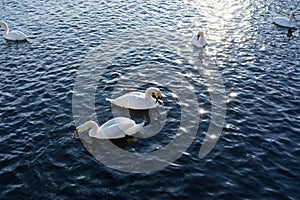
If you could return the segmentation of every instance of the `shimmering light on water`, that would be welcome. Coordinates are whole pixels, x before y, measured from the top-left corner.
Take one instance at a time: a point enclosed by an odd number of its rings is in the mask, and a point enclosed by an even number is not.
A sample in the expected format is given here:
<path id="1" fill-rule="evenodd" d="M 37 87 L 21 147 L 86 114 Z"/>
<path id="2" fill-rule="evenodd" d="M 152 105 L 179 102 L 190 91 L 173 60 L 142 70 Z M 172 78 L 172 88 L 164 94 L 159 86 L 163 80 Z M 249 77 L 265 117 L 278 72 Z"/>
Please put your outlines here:
<path id="1" fill-rule="evenodd" d="M 175 93 L 171 93 L 171 95 L 173 99 L 177 99 L 178 97 L 179 96 Z"/>
<path id="2" fill-rule="evenodd" d="M 215 90 L 211 87 L 208 87 L 207 90 L 209 92 L 213 92 Z"/>
<path id="3" fill-rule="evenodd" d="M 200 108 L 199 111 L 200 116 L 202 117 L 206 112 L 203 108 Z"/>
<path id="4" fill-rule="evenodd" d="M 271 16 L 287 16 L 291 9 L 298 9 L 300 1 L 232 1 L 221 0 L 211 1 L 106 1 L 29 1 L 2 0 L 0 4 L 0 21 L 6 21 L 12 30 L 21 30 L 30 35 L 30 43 L 12 43 L 0 38 L 0 139 L 1 143 L 0 160 L 0 199 L 134 199 L 299 199 L 300 151 L 299 125 L 300 113 L 300 55 L 299 29 L 293 30 L 290 38 L 287 29 L 274 26 L 269 20 Z M 77 73 L 83 65 L 88 62 L 87 57 L 99 48 L 103 50 L 102 58 L 108 60 L 109 66 L 97 65 L 106 69 L 99 81 L 95 98 L 98 123 L 103 123 L 112 117 L 112 108 L 104 99 L 111 96 L 115 85 L 132 81 L 129 77 L 148 78 L 145 86 L 158 84 L 149 74 L 139 72 L 145 69 L 151 72 L 151 66 L 158 66 L 171 72 L 161 75 L 161 79 L 178 87 L 180 92 L 176 93 L 163 85 L 158 85 L 164 92 L 164 109 L 152 113 L 156 123 L 151 128 L 159 131 L 148 138 L 131 138 L 111 142 L 130 152 L 149 152 L 162 149 L 175 138 L 181 122 L 181 110 L 191 105 L 180 102 L 181 92 L 188 90 L 195 93 L 199 106 L 195 110 L 199 117 L 198 132 L 191 145 L 183 155 L 171 165 L 159 171 L 142 174 L 132 174 L 114 170 L 97 161 L 81 143 L 72 139 L 71 134 L 75 127 L 72 109 L 72 92 Z M 199 160 L 198 153 L 208 129 L 212 111 L 211 94 L 218 94 L 218 88 L 214 87 L 213 80 L 219 73 L 223 81 L 227 94 L 226 122 L 217 144 L 207 157 Z M 193 53 L 185 57 L 181 44 L 190 44 L 190 38 L 200 30 L 204 30 L 209 44 L 201 50 L 190 45 L 188 49 Z M 127 43 L 121 33 L 146 29 L 150 31 L 148 40 L 140 43 L 139 49 Z M 159 38 L 161 45 L 170 42 L 157 34 L 162 30 L 168 35 L 184 35 L 167 48 L 160 48 L 150 43 Z M 183 86 L 178 82 L 172 82 L 175 75 L 189 82 Z M 104 42 L 114 37 L 114 48 L 102 46 Z M 160 120 L 165 115 L 167 123 L 162 125 Z M 97 146 L 100 141 L 89 141 Z M 181 128 L 186 133 L 187 129 Z"/>
<path id="5" fill-rule="evenodd" d="M 212 139 L 217 139 L 219 137 L 216 135 L 212 134 L 208 136 Z"/>
<path id="6" fill-rule="evenodd" d="M 178 65 L 182 65 L 183 64 L 181 60 L 175 60 L 174 62 Z"/>
<path id="7" fill-rule="evenodd" d="M 238 93 L 233 91 L 234 92 L 232 92 L 228 95 L 233 98 L 236 98 L 238 95 Z"/>

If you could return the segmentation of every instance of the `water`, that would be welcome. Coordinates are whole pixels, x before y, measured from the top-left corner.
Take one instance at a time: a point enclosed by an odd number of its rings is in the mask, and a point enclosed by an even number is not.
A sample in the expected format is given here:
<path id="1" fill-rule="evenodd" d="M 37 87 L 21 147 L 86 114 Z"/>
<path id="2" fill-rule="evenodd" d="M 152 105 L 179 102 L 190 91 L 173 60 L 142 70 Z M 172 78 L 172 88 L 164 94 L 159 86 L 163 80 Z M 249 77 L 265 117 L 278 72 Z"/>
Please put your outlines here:
<path id="1" fill-rule="evenodd" d="M 0 177 L 1 199 L 27 198 L 31 199 L 44 198 L 51 199 L 74 198 L 82 199 L 93 198 L 111 199 L 116 198 L 183 199 L 299 199 L 298 187 L 300 147 L 299 130 L 300 111 L 299 30 L 294 30 L 291 37 L 287 36 L 288 30 L 274 26 L 269 20 L 271 15 L 288 15 L 291 9 L 297 8 L 299 1 L 272 2 L 258 1 L 177 1 L 173 2 L 149 1 L 11 1 L 1 0 L 0 5 L 0 19 L 7 22 L 12 30 L 19 29 L 30 35 L 30 43 L 13 43 L 0 40 L 1 61 L 0 130 L 1 149 L 0 154 Z M 160 133 L 129 143 L 123 140 L 113 142 L 129 152 L 151 152 L 164 147 L 176 137 L 183 115 L 180 109 L 191 106 L 196 98 L 201 112 L 191 109 L 189 129 L 197 128 L 197 134 L 184 154 L 171 164 L 159 170 L 143 173 L 132 173 L 116 170 L 96 160 L 86 148 L 89 140 L 77 141 L 70 138 L 75 125 L 86 118 L 95 118 L 102 124 L 114 115 L 125 114 L 125 110 L 110 107 L 104 99 L 127 91 L 128 84 L 141 90 L 153 85 L 159 87 L 165 94 L 163 110 L 151 113 L 157 121 L 150 127 Z M 218 75 L 222 77 L 226 93 L 226 118 L 221 137 L 211 152 L 205 158 L 199 159 L 198 154 L 212 115 L 209 79 Z M 78 72 L 88 66 L 103 74 L 96 74 L 95 117 L 88 112 L 79 117 L 72 111 L 72 98 Z M 190 45 L 190 37 L 201 28 L 207 34 L 208 44 L 202 52 Z M 194 91 L 187 105 L 180 103 L 185 99 L 180 95 L 190 91 Z M 176 81 L 177 76 L 186 81 L 185 85 Z M 147 35 L 145 41 L 139 33 Z M 159 68 L 158 73 L 150 70 Z M 140 115 L 132 118 L 140 120 Z M 133 116 L 140 113 L 129 113 Z"/>

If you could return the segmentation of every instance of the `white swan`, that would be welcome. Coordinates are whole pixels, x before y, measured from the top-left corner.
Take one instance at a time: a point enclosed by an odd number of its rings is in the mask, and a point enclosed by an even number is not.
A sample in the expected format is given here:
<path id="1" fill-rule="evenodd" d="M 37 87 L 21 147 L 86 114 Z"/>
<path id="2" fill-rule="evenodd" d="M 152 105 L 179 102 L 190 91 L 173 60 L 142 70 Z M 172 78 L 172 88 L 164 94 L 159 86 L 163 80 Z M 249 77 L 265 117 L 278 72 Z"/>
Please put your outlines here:
<path id="1" fill-rule="evenodd" d="M 296 26 L 294 21 L 295 17 L 295 15 L 293 11 L 291 11 L 289 18 L 285 17 L 277 17 L 273 18 L 273 23 L 279 26 L 290 28 L 295 28 Z"/>
<path id="2" fill-rule="evenodd" d="M 139 110 L 143 110 L 155 108 L 159 106 L 158 99 L 162 97 L 162 93 L 159 89 L 154 87 L 150 87 L 144 92 L 146 93 L 138 92 L 131 92 L 121 96 L 115 99 L 109 99 L 107 98 L 106 100 L 111 102 L 111 103 L 124 108 Z M 152 94 L 155 94 L 155 100 L 152 96 Z"/>
<path id="3" fill-rule="evenodd" d="M 8 27 L 7 23 L 3 22 L 0 22 L 0 27 L 2 27 L 3 26 L 5 30 L 4 31 L 3 36 L 6 40 L 17 41 L 22 41 L 27 40 L 28 36 L 22 32 L 20 31 L 15 30 L 13 31 L 9 31 L 9 27 Z"/>
<path id="4" fill-rule="evenodd" d="M 205 36 L 204 38 L 204 33 L 200 31 L 200 32 L 197 33 L 199 34 L 195 34 L 192 38 L 192 44 L 196 46 L 197 47 L 201 48 L 205 46 L 207 43 Z"/>
<path id="5" fill-rule="evenodd" d="M 102 125 L 99 127 L 96 122 L 92 121 L 88 121 L 86 122 L 82 125 L 78 126 L 74 132 L 74 136 L 78 135 L 78 132 L 83 132 L 87 130 L 89 130 L 89 136 L 92 137 L 100 139 L 113 139 L 122 138 L 126 136 L 124 135 L 132 135 L 136 133 L 142 129 L 144 125 L 145 121 L 140 124 L 136 124 L 135 121 L 125 117 L 116 117 L 106 122 Z"/>

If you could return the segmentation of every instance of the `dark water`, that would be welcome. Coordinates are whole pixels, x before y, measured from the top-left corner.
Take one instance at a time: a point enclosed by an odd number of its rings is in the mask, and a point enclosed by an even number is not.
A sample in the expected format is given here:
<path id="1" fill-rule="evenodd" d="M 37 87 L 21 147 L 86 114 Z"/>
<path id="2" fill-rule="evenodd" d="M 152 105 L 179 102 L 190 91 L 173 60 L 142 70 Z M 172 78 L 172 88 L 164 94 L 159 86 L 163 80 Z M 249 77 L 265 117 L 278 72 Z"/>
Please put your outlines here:
<path id="1" fill-rule="evenodd" d="M 297 9 L 299 1 L 272 2 L 258 1 L 99 1 L 11 1 L 1 0 L 0 5 L 0 20 L 6 21 L 12 30 L 19 29 L 30 35 L 30 43 L 13 43 L 0 40 L 0 100 L 1 104 L 0 111 L 0 199 L 24 198 L 29 199 L 61 199 L 65 198 L 86 199 L 96 198 L 107 199 L 258 199 L 300 199 L 299 188 L 300 164 L 300 69 L 300 42 L 298 29 L 292 31 L 292 36 L 287 36 L 289 30 L 275 26 L 269 22 L 272 15 L 288 15 L 291 9 Z M 181 113 L 180 95 L 190 89 L 194 94 L 202 111 L 196 117 L 191 109 L 191 125 L 196 124 L 197 134 L 188 148 L 179 159 L 159 170 L 143 173 L 131 173 L 113 169 L 98 161 L 81 142 L 72 139 L 71 134 L 78 116 L 74 116 L 72 97 L 77 76 L 83 65 L 103 69 L 102 77 L 94 76 L 98 80 L 95 97 L 96 119 L 102 124 L 113 116 L 127 111 L 111 108 L 105 98 L 125 92 L 129 83 L 141 90 L 151 86 L 157 86 L 165 93 L 164 110 L 152 113 L 157 121 L 150 127 L 160 132 L 152 137 L 127 143 L 123 140 L 115 142 L 129 152 L 150 152 L 161 148 L 171 142 L 180 126 Z M 214 76 L 211 69 L 217 69 L 226 90 L 226 118 L 221 137 L 212 151 L 205 158 L 199 159 L 198 153 L 211 119 L 211 100 L 207 77 Z M 200 29 L 207 35 L 208 44 L 202 51 L 190 45 L 190 37 Z M 175 74 L 187 81 L 185 85 L 179 84 L 177 92 L 173 93 L 169 86 L 177 85 Z M 164 72 L 160 76 L 165 85 L 154 78 L 159 71 Z M 130 113 L 133 118 L 140 119 L 140 113 Z M 82 113 L 83 118 L 92 118 L 88 113 Z M 147 35 L 145 42 L 139 33 Z M 132 82 L 141 79 L 140 85 Z M 165 126 L 159 123 L 166 121 Z"/>

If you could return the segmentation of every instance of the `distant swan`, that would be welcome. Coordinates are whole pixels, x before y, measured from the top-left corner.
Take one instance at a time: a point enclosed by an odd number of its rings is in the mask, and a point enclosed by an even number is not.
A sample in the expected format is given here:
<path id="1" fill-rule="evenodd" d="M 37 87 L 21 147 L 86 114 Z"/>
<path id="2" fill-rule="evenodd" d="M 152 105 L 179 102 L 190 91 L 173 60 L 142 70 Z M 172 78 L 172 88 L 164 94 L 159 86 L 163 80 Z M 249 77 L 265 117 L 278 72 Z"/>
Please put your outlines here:
<path id="1" fill-rule="evenodd" d="M 124 135 L 132 135 L 136 133 L 142 129 L 144 125 L 145 122 L 140 123 L 142 124 L 137 124 L 132 120 L 128 118 L 122 117 L 116 117 L 106 122 L 102 125 L 99 127 L 96 122 L 92 121 L 88 121 L 86 122 L 82 125 L 77 127 L 73 134 L 74 136 L 78 135 L 78 132 L 83 132 L 87 130 L 89 130 L 89 136 L 92 137 L 100 139 L 113 139 L 122 138 L 126 136 Z"/>
<path id="2" fill-rule="evenodd" d="M 3 26 L 5 30 L 4 31 L 3 36 L 6 40 L 17 41 L 22 41 L 27 40 L 28 36 L 22 32 L 20 31 L 15 30 L 13 31 L 9 31 L 9 27 L 8 27 L 7 23 L 3 22 L 0 22 L 0 27 L 2 27 Z"/>
<path id="3" fill-rule="evenodd" d="M 195 34 L 192 38 L 192 44 L 200 48 L 204 47 L 207 43 L 205 36 L 204 38 L 204 33 L 200 31 L 200 32 L 197 33 L 199 34 Z"/>
<path id="4" fill-rule="evenodd" d="M 150 87 L 144 92 L 146 93 L 138 92 L 131 92 L 121 96 L 115 99 L 109 99 L 107 98 L 106 100 L 111 102 L 111 103 L 116 105 L 122 107 L 130 109 L 143 110 L 155 108 L 159 106 L 159 99 L 157 99 L 162 97 L 162 93 L 159 89 L 154 87 Z M 155 94 L 155 100 L 152 96 L 152 94 Z"/>
<path id="5" fill-rule="evenodd" d="M 273 23 L 279 26 L 284 27 L 291 28 L 295 28 L 296 26 L 294 21 L 295 17 L 295 15 L 293 11 L 291 11 L 289 18 L 285 17 L 277 17 L 273 18 Z"/>

